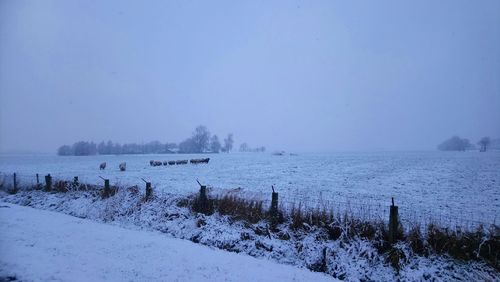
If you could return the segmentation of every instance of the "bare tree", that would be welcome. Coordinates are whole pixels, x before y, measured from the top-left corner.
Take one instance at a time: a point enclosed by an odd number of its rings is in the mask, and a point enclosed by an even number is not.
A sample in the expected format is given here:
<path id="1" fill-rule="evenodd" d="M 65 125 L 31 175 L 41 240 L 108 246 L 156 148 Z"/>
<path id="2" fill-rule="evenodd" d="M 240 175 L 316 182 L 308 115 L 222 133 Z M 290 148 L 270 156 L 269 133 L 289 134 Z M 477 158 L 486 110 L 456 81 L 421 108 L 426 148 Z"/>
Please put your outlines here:
<path id="1" fill-rule="evenodd" d="M 250 148 L 247 143 L 242 143 L 240 146 L 239 151 L 242 152 L 247 152 L 251 149 Z"/>
<path id="2" fill-rule="evenodd" d="M 491 141 L 490 137 L 483 137 L 478 143 L 478 144 L 480 147 L 480 152 L 485 152 L 487 150 L 491 143 Z"/>
<path id="3" fill-rule="evenodd" d="M 438 149 L 444 151 L 465 151 L 473 148 L 473 146 L 468 139 L 457 137 L 459 136 L 454 136 L 446 140 L 438 146 Z"/>
<path id="4" fill-rule="evenodd" d="M 71 146 L 67 145 L 64 145 L 58 148 L 58 155 L 62 156 L 66 156 L 73 155 L 74 153 Z"/>
<path id="5" fill-rule="evenodd" d="M 188 138 L 180 143 L 179 146 L 179 152 L 182 153 L 195 153 L 196 151 L 196 145 L 193 140 L 192 138 Z"/>
<path id="6" fill-rule="evenodd" d="M 210 149 L 212 153 L 219 153 L 221 149 L 221 144 L 219 140 L 217 135 L 213 135 L 210 141 Z"/>
<path id="7" fill-rule="evenodd" d="M 233 146 L 234 141 L 233 138 L 233 134 L 231 133 L 229 134 L 228 134 L 227 138 L 224 139 L 224 146 L 222 150 L 223 152 L 227 152 L 227 153 L 231 151 Z"/>
<path id="8" fill-rule="evenodd" d="M 208 130 L 206 126 L 201 125 L 197 127 L 193 133 L 192 140 L 194 144 L 196 153 L 201 153 L 207 150 L 209 145 L 210 136 L 210 132 Z"/>

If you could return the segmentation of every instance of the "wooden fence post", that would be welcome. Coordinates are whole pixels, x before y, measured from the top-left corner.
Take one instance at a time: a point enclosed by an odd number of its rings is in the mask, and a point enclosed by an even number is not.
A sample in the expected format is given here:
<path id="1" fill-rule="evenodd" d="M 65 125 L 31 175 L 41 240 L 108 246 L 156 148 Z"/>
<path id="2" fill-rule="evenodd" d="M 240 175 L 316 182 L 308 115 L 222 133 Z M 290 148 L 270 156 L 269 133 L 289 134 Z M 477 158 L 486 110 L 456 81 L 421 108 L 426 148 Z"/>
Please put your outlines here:
<path id="1" fill-rule="evenodd" d="M 151 196 L 152 198 L 152 191 L 151 182 L 146 181 L 144 178 L 141 178 L 141 180 L 142 180 L 146 183 L 145 198 L 146 200 L 150 198 Z"/>
<path id="2" fill-rule="evenodd" d="M 398 206 L 394 206 L 394 198 L 392 198 L 392 204 L 390 207 L 389 229 L 389 241 L 391 244 L 395 243 L 397 239 L 398 225 Z"/>
<path id="3" fill-rule="evenodd" d="M 152 195 L 152 193 L 151 182 L 146 182 L 146 199 L 149 199 Z"/>
<path id="4" fill-rule="evenodd" d="M 109 197 L 111 192 L 110 187 L 109 179 L 104 179 L 104 193 L 105 197 Z"/>
<path id="5" fill-rule="evenodd" d="M 104 189 L 102 193 L 102 198 L 107 198 L 111 195 L 111 191 L 109 181 L 109 179 L 106 179 L 100 176 L 98 177 L 104 180 Z"/>
<path id="6" fill-rule="evenodd" d="M 273 225 L 277 223 L 279 218 L 278 203 L 278 193 L 274 191 L 274 186 L 272 186 L 272 197 L 270 211 L 269 211 L 271 219 L 271 222 Z"/>
<path id="7" fill-rule="evenodd" d="M 202 205 L 202 206 L 206 206 L 207 201 L 208 203 L 208 198 L 206 192 L 206 186 L 204 185 L 200 185 L 200 199 L 203 204 Z"/>
<path id="8" fill-rule="evenodd" d="M 45 184 L 46 182 L 45 190 L 47 191 L 51 191 L 52 187 L 52 178 L 50 174 L 49 174 L 45 176 Z"/>
<path id="9" fill-rule="evenodd" d="M 16 177 L 17 179 L 16 175 L 17 176 L 15 172 L 13 175 L 13 183 L 14 191 L 17 191 L 17 181 Z"/>
<path id="10" fill-rule="evenodd" d="M 208 198 L 206 188 L 207 188 L 206 185 L 202 185 L 197 179 L 197 181 L 200 186 L 200 194 L 198 202 L 198 207 L 199 211 L 206 214 L 206 213 L 210 212 L 210 210 Z"/>

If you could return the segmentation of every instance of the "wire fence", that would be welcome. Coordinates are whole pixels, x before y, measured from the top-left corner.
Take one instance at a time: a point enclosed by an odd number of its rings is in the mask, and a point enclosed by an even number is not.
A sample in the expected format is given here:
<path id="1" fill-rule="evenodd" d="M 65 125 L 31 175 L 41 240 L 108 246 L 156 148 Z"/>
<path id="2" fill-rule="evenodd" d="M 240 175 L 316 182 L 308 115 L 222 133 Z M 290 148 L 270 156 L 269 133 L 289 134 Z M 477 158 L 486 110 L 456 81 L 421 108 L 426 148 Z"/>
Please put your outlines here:
<path id="1" fill-rule="evenodd" d="M 344 215 L 365 221 L 379 221 L 388 223 L 389 219 L 390 199 L 383 203 L 365 199 L 356 199 L 345 197 L 325 198 L 320 195 L 316 197 L 302 197 L 292 194 L 280 193 L 279 208 L 288 211 L 299 207 L 304 211 L 326 211 L 340 216 Z M 410 203 L 399 203 L 399 218 L 402 224 L 403 228 L 407 229 L 418 226 L 424 231 L 431 224 L 455 229 L 468 230 L 473 230 L 481 226 L 486 227 L 497 224 L 495 215 L 493 221 L 485 220 L 483 216 L 462 210 L 449 209 L 445 210 L 437 208 L 432 210 L 420 207 Z M 45 175 L 35 174 L 4 173 L 0 172 L 0 189 L 7 191 L 30 188 L 37 186 L 45 187 Z M 240 189 L 209 188 L 209 194 L 215 197 L 222 197 L 226 195 L 232 195 L 249 200 L 261 201 L 268 208 L 271 204 L 271 193 L 253 192 Z M 159 195 L 183 198 L 198 192 L 198 188 L 193 185 L 193 189 L 182 192 L 169 192 L 162 190 L 154 192 Z M 78 183 L 93 185 L 97 187 L 104 187 L 104 179 L 87 177 L 89 178 L 78 178 Z M 60 181 L 73 182 L 74 178 L 53 176 L 53 183 Z M 137 179 L 136 186 L 144 186 L 143 179 Z M 114 186 L 126 186 L 119 183 L 113 183 Z"/>

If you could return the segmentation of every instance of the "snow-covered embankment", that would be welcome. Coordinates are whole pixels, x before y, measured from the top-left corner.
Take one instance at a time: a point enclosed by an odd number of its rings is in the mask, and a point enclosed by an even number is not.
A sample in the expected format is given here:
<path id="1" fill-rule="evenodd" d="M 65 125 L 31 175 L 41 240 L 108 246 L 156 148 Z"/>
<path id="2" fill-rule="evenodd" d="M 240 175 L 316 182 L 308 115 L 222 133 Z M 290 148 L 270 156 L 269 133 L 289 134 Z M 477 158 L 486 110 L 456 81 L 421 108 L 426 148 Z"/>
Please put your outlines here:
<path id="1" fill-rule="evenodd" d="M 78 218 L 59 213 L 34 209 L 0 202 L 0 277 L 12 276 L 23 281 L 181 281 L 220 280 L 243 281 L 333 281 L 332 277 L 302 269 L 248 256 L 214 249 L 184 240 L 178 239 L 156 232 L 131 230 Z"/>

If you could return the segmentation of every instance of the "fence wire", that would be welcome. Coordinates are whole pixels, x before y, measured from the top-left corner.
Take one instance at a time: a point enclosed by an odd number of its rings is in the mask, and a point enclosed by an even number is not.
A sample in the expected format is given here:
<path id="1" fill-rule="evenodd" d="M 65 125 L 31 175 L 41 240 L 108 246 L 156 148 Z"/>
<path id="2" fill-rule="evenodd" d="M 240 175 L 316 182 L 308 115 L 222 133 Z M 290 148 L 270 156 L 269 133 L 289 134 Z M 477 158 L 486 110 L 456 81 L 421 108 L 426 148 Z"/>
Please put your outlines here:
<path id="1" fill-rule="evenodd" d="M 381 221 L 387 223 L 389 219 L 390 199 L 384 203 L 363 199 L 355 199 L 344 197 L 338 197 L 325 199 L 321 194 L 316 198 L 310 196 L 303 198 L 299 196 L 280 192 L 279 206 L 286 211 L 300 207 L 302 211 L 311 211 L 315 210 L 331 212 L 335 215 L 344 215 L 365 221 Z M 440 209 L 430 210 L 407 203 L 398 204 L 400 221 L 405 229 L 420 227 L 424 232 L 430 224 L 456 229 L 467 230 L 473 230 L 481 226 L 486 227 L 497 224 L 495 215 L 493 222 L 484 220 L 482 216 L 472 212 Z M 20 173 L 15 173 L 16 181 L 14 185 L 14 173 L 10 173 L 0 172 L 0 190 L 11 191 L 16 187 L 20 189 L 33 187 L 37 185 L 45 186 L 45 175 L 28 174 Z M 226 195 L 232 195 L 249 200 L 261 201 L 268 208 L 271 204 L 271 193 L 256 192 L 239 189 L 217 189 L 209 187 L 209 194 L 216 197 L 222 197 Z M 198 192 L 194 185 L 192 190 L 180 193 L 159 190 L 154 193 L 170 197 L 185 197 Z M 90 177 L 78 178 L 79 183 L 104 187 L 103 179 L 95 179 Z M 52 175 L 54 184 L 57 181 L 64 181 L 73 182 L 73 178 L 56 176 Z M 145 184 L 140 178 L 135 185 L 141 187 Z M 113 183 L 117 186 L 126 186 L 119 183 Z"/>

